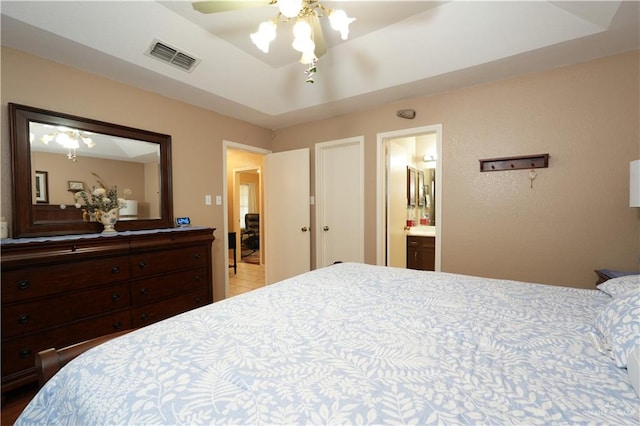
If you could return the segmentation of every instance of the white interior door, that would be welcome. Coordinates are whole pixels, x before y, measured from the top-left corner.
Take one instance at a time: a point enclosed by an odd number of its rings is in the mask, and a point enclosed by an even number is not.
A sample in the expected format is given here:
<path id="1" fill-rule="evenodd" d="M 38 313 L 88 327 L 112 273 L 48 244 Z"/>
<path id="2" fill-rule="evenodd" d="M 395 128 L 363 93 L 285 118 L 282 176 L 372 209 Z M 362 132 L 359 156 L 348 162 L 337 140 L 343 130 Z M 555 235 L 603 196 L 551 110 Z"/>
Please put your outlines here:
<path id="1" fill-rule="evenodd" d="M 363 137 L 316 144 L 316 267 L 322 267 L 330 265 L 336 261 L 351 262 L 364 262 L 364 187 L 363 164 Z"/>
<path id="2" fill-rule="evenodd" d="M 406 192 L 407 178 L 407 162 L 408 156 L 407 149 L 395 141 L 391 140 L 387 142 L 388 157 L 387 170 L 387 182 L 388 186 L 387 195 L 387 213 L 387 265 L 397 267 L 406 268 L 406 233 L 404 229 L 406 222 L 407 190 Z"/>
<path id="3" fill-rule="evenodd" d="M 265 234 L 263 238 L 265 245 L 265 283 L 270 284 L 291 277 L 310 270 L 310 214 L 309 199 L 310 177 L 309 148 L 269 154 L 265 156 L 264 175 L 265 201 Z"/>

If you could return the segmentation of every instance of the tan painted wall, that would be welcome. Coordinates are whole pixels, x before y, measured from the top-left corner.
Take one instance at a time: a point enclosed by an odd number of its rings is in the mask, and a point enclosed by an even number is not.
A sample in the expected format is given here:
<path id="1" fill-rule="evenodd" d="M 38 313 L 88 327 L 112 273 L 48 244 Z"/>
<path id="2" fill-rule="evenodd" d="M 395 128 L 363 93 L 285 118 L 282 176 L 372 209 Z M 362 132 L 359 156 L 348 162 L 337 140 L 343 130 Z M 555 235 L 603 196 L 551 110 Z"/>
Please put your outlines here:
<path id="1" fill-rule="evenodd" d="M 243 122 L 7 48 L 2 48 L 1 215 L 10 218 L 10 156 L 7 125 L 7 102 L 20 103 L 172 135 L 174 216 L 190 216 L 194 224 L 219 228 L 213 252 L 216 301 L 221 298 L 227 259 L 222 247 L 223 214 L 221 206 L 204 206 L 204 194 L 222 194 L 222 139 L 279 151 L 312 146 L 316 142 L 365 135 L 365 212 L 365 262 L 376 263 L 376 133 L 439 123 L 443 125 L 443 156 L 442 267 L 444 271 L 575 286 L 590 287 L 595 281 L 594 268 L 637 270 L 640 247 L 640 209 L 628 208 L 628 161 L 640 158 L 639 109 L 639 56 L 637 51 L 568 67 L 426 97 L 417 98 L 335 118 L 279 130 L 271 143 L 272 132 Z M 545 153 L 551 153 L 551 168 L 539 170 L 533 189 L 529 188 L 528 171 L 478 173 L 478 159 L 503 156 Z M 396 109 L 413 108 L 418 112 L 415 120 L 396 118 Z"/>
<path id="2" fill-rule="evenodd" d="M 2 122 L 1 145 L 1 214 L 11 221 L 11 174 L 7 119 L 7 103 L 12 102 L 71 114 L 171 135 L 172 143 L 174 216 L 190 216 L 193 225 L 217 228 L 213 249 L 214 265 L 214 299 L 221 299 L 224 294 L 224 276 L 227 272 L 226 255 L 223 249 L 223 233 L 224 226 L 222 206 L 205 206 L 203 197 L 207 194 L 214 196 L 223 194 L 222 143 L 223 139 L 239 141 L 270 150 L 271 131 L 234 119 L 88 73 L 29 55 L 15 50 L 2 47 L 1 98 L 1 118 Z"/>
<path id="3" fill-rule="evenodd" d="M 376 133 L 441 123 L 443 127 L 442 232 L 442 271 L 590 288 L 597 281 L 593 269 L 600 268 L 638 270 L 640 246 L 640 209 L 628 207 L 629 161 L 640 158 L 639 109 L 639 53 L 634 51 L 586 63 L 387 105 L 369 110 L 277 131 L 273 143 L 277 150 L 293 149 L 323 141 L 358 135 L 365 135 L 365 211 L 370 212 L 365 221 L 365 262 L 376 263 Z M 479 158 L 550 153 L 550 168 L 539 170 L 532 190 L 529 186 L 528 171 L 479 173 Z M 396 109 L 413 108 L 418 113 L 414 121 L 396 117 Z"/>

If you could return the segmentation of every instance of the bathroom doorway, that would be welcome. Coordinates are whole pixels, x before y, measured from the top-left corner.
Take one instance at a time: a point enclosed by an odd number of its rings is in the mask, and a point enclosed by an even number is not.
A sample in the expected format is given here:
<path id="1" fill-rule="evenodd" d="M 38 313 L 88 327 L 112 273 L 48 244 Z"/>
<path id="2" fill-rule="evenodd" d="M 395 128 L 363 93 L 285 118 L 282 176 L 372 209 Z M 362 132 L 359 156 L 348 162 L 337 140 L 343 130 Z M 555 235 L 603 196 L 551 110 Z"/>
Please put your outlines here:
<path id="1" fill-rule="evenodd" d="M 423 214 L 430 211 L 430 223 L 435 220 L 436 253 L 435 258 L 435 270 L 440 271 L 441 263 L 442 183 L 442 155 L 442 125 L 433 125 L 378 134 L 377 157 L 378 161 L 377 186 L 377 264 L 389 266 L 406 267 L 406 222 L 409 214 Z M 426 176 L 434 176 L 434 181 L 425 186 L 432 196 L 430 206 L 423 205 L 414 209 L 407 206 L 407 166 Z"/>

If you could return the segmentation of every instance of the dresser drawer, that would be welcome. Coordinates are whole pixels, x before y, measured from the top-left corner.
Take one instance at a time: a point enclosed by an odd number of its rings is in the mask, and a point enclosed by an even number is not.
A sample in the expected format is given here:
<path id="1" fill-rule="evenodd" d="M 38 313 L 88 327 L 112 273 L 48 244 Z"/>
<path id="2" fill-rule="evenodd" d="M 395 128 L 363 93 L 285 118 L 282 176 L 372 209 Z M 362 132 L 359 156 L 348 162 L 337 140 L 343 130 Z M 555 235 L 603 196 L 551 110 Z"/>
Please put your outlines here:
<path id="1" fill-rule="evenodd" d="M 207 268 L 198 268 L 196 269 L 167 274 L 157 277 L 132 282 L 131 287 L 131 294 L 132 304 L 135 306 L 144 304 L 169 297 L 175 296 L 196 290 L 205 289 L 208 284 L 207 272 Z"/>
<path id="2" fill-rule="evenodd" d="M 112 257 L 129 254 L 129 243 L 127 239 L 118 235 L 107 237 L 98 237 L 100 244 L 96 244 L 96 238 L 80 238 L 72 240 L 34 242 L 0 245 L 0 249 L 2 253 L 2 266 L 11 269 L 21 267 L 32 268 L 35 262 L 39 265 L 68 263 L 86 260 L 91 260 L 101 257 Z"/>
<path id="3" fill-rule="evenodd" d="M 128 308 L 130 303 L 129 287 L 127 283 L 109 286 L 76 293 L 68 293 L 61 297 L 44 298 L 2 307 L 2 337 L 6 338 L 21 334 L 29 333 L 80 319 L 103 314 L 112 311 Z"/>
<path id="4" fill-rule="evenodd" d="M 39 351 L 53 347 L 58 348 L 83 341 L 98 336 L 109 334 L 115 331 L 129 329 L 131 324 L 130 310 L 129 309 L 109 314 L 37 333 L 12 339 L 2 339 L 2 377 L 24 369 L 33 368 L 35 364 L 35 354 Z"/>
<path id="5" fill-rule="evenodd" d="M 142 235 L 138 238 L 132 239 L 130 247 L 132 251 L 142 251 L 150 248 L 155 249 L 161 246 L 168 249 L 171 249 L 181 245 L 188 245 L 192 246 L 203 245 L 208 245 L 211 249 L 211 244 L 214 240 L 212 230 L 201 230 L 197 231 L 193 229 L 181 229 L 177 228 L 172 230 L 172 232 L 161 232 L 154 234 Z"/>
<path id="6" fill-rule="evenodd" d="M 131 273 L 134 278 L 158 274 L 169 271 L 206 266 L 208 262 L 210 247 L 200 245 L 162 251 L 150 252 L 131 255 Z"/>
<path id="7" fill-rule="evenodd" d="M 126 255 L 117 257 L 105 258 L 54 265 L 46 267 L 36 267 L 28 269 L 2 270 L 2 304 L 44 296 L 57 294 L 68 291 L 97 286 L 103 284 L 129 279 L 129 259 Z"/>
<path id="8" fill-rule="evenodd" d="M 208 303 L 207 290 L 203 289 L 197 291 L 179 296 L 174 298 L 132 309 L 132 324 L 134 328 L 141 327 L 175 315 L 204 305 Z"/>

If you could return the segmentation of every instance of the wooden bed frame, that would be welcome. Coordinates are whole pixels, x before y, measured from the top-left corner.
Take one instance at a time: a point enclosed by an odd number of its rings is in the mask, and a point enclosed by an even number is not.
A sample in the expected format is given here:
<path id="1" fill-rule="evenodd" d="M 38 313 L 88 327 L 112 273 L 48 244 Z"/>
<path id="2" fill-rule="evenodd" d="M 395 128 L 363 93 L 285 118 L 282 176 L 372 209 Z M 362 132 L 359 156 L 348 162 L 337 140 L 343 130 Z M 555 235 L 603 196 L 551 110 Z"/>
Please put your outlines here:
<path id="1" fill-rule="evenodd" d="M 69 362 L 84 352 L 107 341 L 132 331 L 133 330 L 129 329 L 91 339 L 59 349 L 51 348 L 38 352 L 35 359 L 35 366 L 38 377 L 38 382 L 40 388 L 58 371 Z"/>

